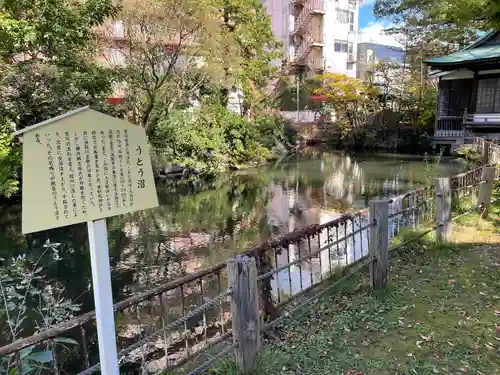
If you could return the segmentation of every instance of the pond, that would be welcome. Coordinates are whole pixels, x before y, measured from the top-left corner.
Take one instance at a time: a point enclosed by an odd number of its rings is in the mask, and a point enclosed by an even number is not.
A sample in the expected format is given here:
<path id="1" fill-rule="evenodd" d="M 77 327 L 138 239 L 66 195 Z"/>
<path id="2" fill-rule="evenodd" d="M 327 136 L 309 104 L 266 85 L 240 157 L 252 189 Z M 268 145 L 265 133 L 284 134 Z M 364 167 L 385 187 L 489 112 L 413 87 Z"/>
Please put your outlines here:
<path id="1" fill-rule="evenodd" d="M 332 220 L 348 210 L 366 207 L 370 199 L 393 196 L 424 184 L 426 180 L 426 164 L 421 157 L 392 154 L 364 154 L 351 155 L 311 149 L 302 154 L 263 168 L 223 174 L 209 180 L 168 182 L 158 187 L 159 208 L 108 218 L 109 241 L 112 270 L 114 300 L 118 301 L 139 291 L 221 261 L 275 236 L 303 227 Z M 45 279 L 57 281 L 64 295 L 82 306 L 79 314 L 93 309 L 93 301 L 86 225 L 82 224 L 23 236 L 21 232 L 21 206 L 0 207 L 0 258 L 7 259 L 25 255 L 33 263 L 37 261 L 44 267 L 42 273 Z M 443 161 L 438 172 L 442 175 L 452 175 L 464 170 L 465 166 L 453 161 Z M 310 276 L 301 274 L 293 283 L 305 283 Z M 55 248 L 44 246 L 47 241 L 61 244 Z M 290 275 L 285 274 L 276 281 L 286 283 Z"/>

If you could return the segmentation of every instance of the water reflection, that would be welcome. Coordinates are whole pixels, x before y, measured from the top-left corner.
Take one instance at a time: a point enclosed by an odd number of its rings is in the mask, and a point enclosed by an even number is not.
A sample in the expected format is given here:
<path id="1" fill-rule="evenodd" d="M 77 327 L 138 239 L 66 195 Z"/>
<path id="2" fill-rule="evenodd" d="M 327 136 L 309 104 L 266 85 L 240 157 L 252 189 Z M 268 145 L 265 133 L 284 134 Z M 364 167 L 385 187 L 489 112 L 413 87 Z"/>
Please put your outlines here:
<path id="1" fill-rule="evenodd" d="M 209 181 L 179 182 L 166 184 L 157 188 L 161 207 L 108 219 L 109 238 L 113 283 L 113 292 L 115 301 L 164 281 L 226 259 L 271 237 L 313 224 L 330 221 L 348 210 L 365 207 L 371 198 L 393 196 L 423 183 L 425 179 L 425 165 L 419 158 L 396 155 L 350 155 L 313 151 L 274 166 L 241 172 L 221 175 Z M 90 290 L 91 280 L 86 225 L 77 225 L 25 236 L 21 235 L 20 206 L 3 207 L 0 219 L 0 257 L 7 258 L 25 253 L 33 259 L 37 259 L 43 250 L 42 244 L 48 239 L 62 243 L 59 253 L 61 260 L 45 259 L 46 279 L 58 281 L 66 287 L 65 295 L 82 304 L 82 312 L 94 309 Z M 284 270 L 273 282 L 289 287 L 292 293 L 308 285 L 329 272 L 329 264 L 340 265 L 352 262 L 367 253 L 366 237 L 349 238 L 332 252 L 325 252 L 310 262 L 292 267 L 291 274 Z M 279 265 L 302 256 L 306 246 L 293 246 L 279 255 L 276 261 Z M 463 167 L 454 163 L 442 163 L 442 174 L 458 173 Z M 367 218 L 361 217 L 352 228 L 339 228 L 340 233 L 352 231 L 367 223 Z M 310 245 L 313 252 L 329 234 L 322 233 L 318 242 Z"/>

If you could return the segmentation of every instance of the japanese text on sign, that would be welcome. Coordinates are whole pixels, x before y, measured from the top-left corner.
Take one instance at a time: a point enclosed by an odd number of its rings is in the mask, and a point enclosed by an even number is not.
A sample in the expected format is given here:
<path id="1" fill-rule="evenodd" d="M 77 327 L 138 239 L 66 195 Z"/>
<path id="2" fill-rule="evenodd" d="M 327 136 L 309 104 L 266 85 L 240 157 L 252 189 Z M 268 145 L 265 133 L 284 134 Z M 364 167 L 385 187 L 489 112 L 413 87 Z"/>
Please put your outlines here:
<path id="1" fill-rule="evenodd" d="M 25 134 L 23 143 L 26 148 L 23 164 L 23 181 L 25 179 L 26 195 L 23 187 L 23 232 L 41 230 L 114 215 L 157 206 L 157 199 L 145 137 L 135 136 L 135 129 L 114 127 L 90 126 L 83 130 L 72 129 L 56 131 L 49 125 Z M 31 212 L 38 220 L 36 226 L 33 219 L 24 213 L 31 210 L 28 204 L 38 206 L 37 213 Z M 48 224 L 40 224 L 39 216 L 43 205 L 44 215 L 50 216 L 50 220 L 42 220 Z M 40 194 L 46 184 L 47 199 Z M 131 130 L 134 130 L 134 138 L 131 137 Z"/>

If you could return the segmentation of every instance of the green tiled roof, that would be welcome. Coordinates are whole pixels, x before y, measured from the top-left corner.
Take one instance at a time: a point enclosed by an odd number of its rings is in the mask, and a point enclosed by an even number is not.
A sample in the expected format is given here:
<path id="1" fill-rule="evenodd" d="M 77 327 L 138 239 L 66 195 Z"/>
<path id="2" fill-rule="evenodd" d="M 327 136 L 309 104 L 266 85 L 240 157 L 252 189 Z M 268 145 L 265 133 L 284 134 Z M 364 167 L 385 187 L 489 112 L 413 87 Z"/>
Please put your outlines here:
<path id="1" fill-rule="evenodd" d="M 447 65 L 452 65 L 470 62 L 486 60 L 492 59 L 500 59 L 500 45 L 494 45 L 496 46 L 491 46 L 475 48 L 471 49 L 464 49 L 450 54 L 445 56 L 435 58 L 425 61 L 428 64 L 432 66 Z"/>

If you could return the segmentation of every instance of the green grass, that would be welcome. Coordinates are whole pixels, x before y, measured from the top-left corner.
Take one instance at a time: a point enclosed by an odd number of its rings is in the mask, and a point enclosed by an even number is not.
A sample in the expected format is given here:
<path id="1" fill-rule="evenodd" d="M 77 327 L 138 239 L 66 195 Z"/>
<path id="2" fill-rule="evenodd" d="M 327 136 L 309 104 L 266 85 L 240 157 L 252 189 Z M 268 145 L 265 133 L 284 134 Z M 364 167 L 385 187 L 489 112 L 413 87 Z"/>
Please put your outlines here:
<path id="1" fill-rule="evenodd" d="M 489 220 L 481 220 L 478 215 L 465 216 L 454 225 L 454 246 L 437 246 L 431 237 L 426 237 L 390 255 L 391 262 L 388 288 L 385 293 L 376 296 L 368 290 L 368 279 L 365 273 L 356 276 L 339 289 L 325 296 L 284 322 L 276 332 L 278 338 L 265 340 L 256 374 L 309 375 L 337 375 L 362 373 L 367 375 L 412 374 L 420 375 L 441 374 L 500 374 L 500 259 L 499 208 L 494 206 Z M 225 360 L 211 370 L 211 374 L 237 375 L 237 371 L 232 360 Z M 401 240 L 416 233 L 406 232 Z"/>

